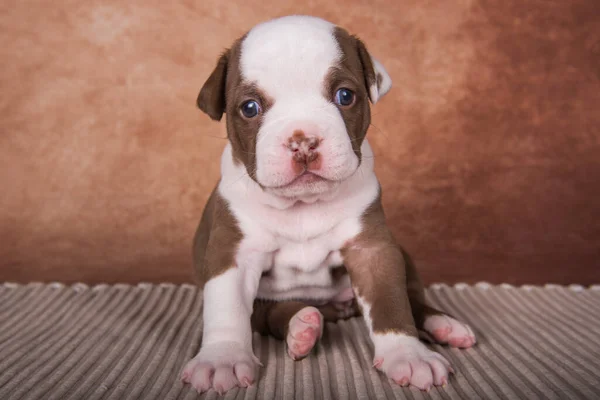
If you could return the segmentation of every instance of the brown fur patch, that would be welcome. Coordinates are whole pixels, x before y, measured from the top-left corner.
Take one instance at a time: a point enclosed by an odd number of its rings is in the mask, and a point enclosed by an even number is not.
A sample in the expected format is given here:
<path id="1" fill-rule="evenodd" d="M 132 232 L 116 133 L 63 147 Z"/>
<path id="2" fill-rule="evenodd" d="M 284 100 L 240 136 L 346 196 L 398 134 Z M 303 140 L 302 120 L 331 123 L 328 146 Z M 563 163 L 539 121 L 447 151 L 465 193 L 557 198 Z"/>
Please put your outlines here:
<path id="1" fill-rule="evenodd" d="M 263 116 L 273 104 L 273 100 L 255 85 L 244 81 L 241 76 L 240 65 L 241 45 L 245 36 L 235 41 L 230 49 L 226 50 L 219 60 L 216 67 L 202 88 L 198 97 L 198 107 L 215 120 L 220 120 L 225 112 L 228 138 L 232 146 L 234 160 L 243 164 L 251 178 L 256 180 L 256 143 L 258 132 L 262 123 Z M 260 104 L 261 113 L 253 118 L 245 118 L 240 112 L 241 105 L 250 100 L 255 100 Z"/>
<path id="2" fill-rule="evenodd" d="M 342 250 L 342 255 L 356 293 L 371 307 L 370 314 L 373 331 L 378 333 L 393 332 L 401 332 L 416 336 L 417 332 L 407 291 L 407 272 L 403 252 L 386 226 L 385 217 L 379 196 L 365 212 L 362 218 L 363 230 L 359 235 L 347 242 Z"/>
<path id="3" fill-rule="evenodd" d="M 194 238 L 193 253 L 194 263 L 200 287 L 203 287 L 206 282 L 235 266 L 235 256 L 239 244 L 243 237 L 236 220 L 229 209 L 228 203 L 218 192 L 215 187 L 206 205 L 199 225 Z"/>
<path id="4" fill-rule="evenodd" d="M 197 98 L 197 106 L 212 119 L 220 121 L 225 110 L 226 101 L 225 100 L 225 87 L 227 72 L 230 56 L 230 51 L 226 50 L 220 57 L 215 68 L 203 86 Z"/>
<path id="5" fill-rule="evenodd" d="M 337 66 L 332 67 L 325 81 L 325 97 L 333 99 L 337 90 L 345 88 L 352 90 L 355 95 L 355 102 L 351 106 L 338 106 L 342 116 L 355 153 L 361 159 L 360 148 L 370 124 L 370 110 L 368 92 L 369 82 L 375 79 L 373 67 L 364 44 L 357 38 L 351 35 L 342 28 L 335 27 L 334 35 L 342 52 L 341 60 Z"/>
<path id="6" fill-rule="evenodd" d="M 425 300 L 424 289 L 413 261 L 409 254 L 398 244 L 387 226 L 380 195 L 362 215 L 363 231 L 347 243 L 342 250 L 342 255 L 357 294 L 371 306 L 370 315 L 373 331 L 380 333 L 399 331 L 416 336 L 416 329 L 422 329 L 425 317 L 444 313 L 426 304 Z"/>
<path id="7" fill-rule="evenodd" d="M 340 266 L 332 268 L 331 269 L 330 273 L 331 273 L 332 280 L 336 281 L 339 280 L 348 273 L 346 267 L 344 266 Z"/>
<path id="8" fill-rule="evenodd" d="M 271 335 L 278 339 L 282 340 L 286 338 L 290 319 L 299 311 L 308 305 L 299 301 L 283 301 L 279 302 L 267 300 L 254 300 L 253 311 L 251 318 L 251 322 L 252 330 L 260 333 L 264 335 Z"/>
<path id="9" fill-rule="evenodd" d="M 422 330 L 424 322 L 426 317 L 432 315 L 438 315 L 442 314 L 449 315 L 438 310 L 426 304 L 423 285 L 418 273 L 414 262 L 412 258 L 405 249 L 400 248 L 403 256 L 406 273 L 406 287 L 412 313 L 417 329 Z"/>
<path id="10" fill-rule="evenodd" d="M 294 130 L 294 131 L 290 139 L 291 142 L 301 143 L 306 137 L 305 133 L 301 130 Z"/>

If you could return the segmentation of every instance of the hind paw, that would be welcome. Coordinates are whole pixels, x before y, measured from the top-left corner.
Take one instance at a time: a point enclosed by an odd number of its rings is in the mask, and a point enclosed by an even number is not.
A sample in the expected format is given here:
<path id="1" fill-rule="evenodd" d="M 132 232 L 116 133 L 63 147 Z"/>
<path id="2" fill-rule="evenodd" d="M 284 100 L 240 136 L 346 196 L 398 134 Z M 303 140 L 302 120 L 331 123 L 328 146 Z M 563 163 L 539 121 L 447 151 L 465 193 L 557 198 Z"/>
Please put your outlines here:
<path id="1" fill-rule="evenodd" d="M 288 354 L 293 360 L 300 360 L 308 355 L 322 335 L 323 329 L 323 317 L 319 310 L 314 307 L 305 307 L 299 311 L 290 319 L 288 333 L 286 339 Z"/>
<path id="2" fill-rule="evenodd" d="M 468 348 L 472 346 L 476 343 L 476 338 L 471 328 L 466 324 L 446 315 L 429 315 L 425 320 L 423 328 L 427 332 L 439 343 L 448 344 L 452 347 L 464 348 Z"/>

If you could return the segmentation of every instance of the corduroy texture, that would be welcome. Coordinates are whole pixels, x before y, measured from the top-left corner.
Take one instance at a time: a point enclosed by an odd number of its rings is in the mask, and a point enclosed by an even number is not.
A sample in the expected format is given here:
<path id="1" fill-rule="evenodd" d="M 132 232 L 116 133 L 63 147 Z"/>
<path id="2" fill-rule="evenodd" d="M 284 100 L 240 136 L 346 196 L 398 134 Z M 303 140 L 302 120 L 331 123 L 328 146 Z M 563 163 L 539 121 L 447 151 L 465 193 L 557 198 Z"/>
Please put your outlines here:
<path id="1" fill-rule="evenodd" d="M 372 368 L 372 351 L 364 324 L 359 318 L 328 325 L 321 344 L 317 351 L 305 360 L 294 362 L 286 355 L 282 342 L 255 334 L 254 341 L 255 353 L 263 363 L 258 384 L 248 390 L 234 389 L 224 397 L 230 399 L 525 399 L 600 398 L 600 346 L 597 341 L 600 330 L 600 290 L 558 287 L 544 288 L 539 287 L 519 288 L 481 285 L 475 286 L 436 286 L 428 290 L 428 298 L 435 305 L 470 323 L 478 335 L 478 344 L 471 350 L 457 350 L 435 345 L 453 364 L 457 372 L 446 388 L 435 388 L 427 393 L 395 386 Z M 201 335 L 201 294 L 194 286 L 158 285 L 72 286 L 32 284 L 24 286 L 0 286 L 0 399 L 87 399 L 195 399 L 199 396 L 188 386 L 182 385 L 177 377 L 185 362 L 198 351 Z M 211 399 L 218 397 L 212 390 L 204 398 Z"/>

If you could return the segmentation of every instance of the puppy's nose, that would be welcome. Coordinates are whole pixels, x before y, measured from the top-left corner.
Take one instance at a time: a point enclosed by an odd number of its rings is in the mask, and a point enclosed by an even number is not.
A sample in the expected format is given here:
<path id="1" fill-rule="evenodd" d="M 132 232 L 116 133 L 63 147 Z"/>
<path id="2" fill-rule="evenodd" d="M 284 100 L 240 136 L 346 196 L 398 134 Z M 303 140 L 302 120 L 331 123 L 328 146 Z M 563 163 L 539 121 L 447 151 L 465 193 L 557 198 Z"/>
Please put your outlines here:
<path id="1" fill-rule="evenodd" d="M 306 135 L 303 130 L 295 130 L 292 135 L 288 140 L 288 147 L 292 152 L 297 153 L 299 152 L 307 154 L 312 151 L 316 150 L 320 143 L 319 139 L 313 136 Z"/>
<path id="2" fill-rule="evenodd" d="M 307 135 L 301 130 L 295 130 L 290 138 L 288 139 L 287 146 L 292 153 L 292 158 L 296 163 L 308 166 L 319 158 L 318 148 L 320 143 L 320 139 L 316 137 Z"/>

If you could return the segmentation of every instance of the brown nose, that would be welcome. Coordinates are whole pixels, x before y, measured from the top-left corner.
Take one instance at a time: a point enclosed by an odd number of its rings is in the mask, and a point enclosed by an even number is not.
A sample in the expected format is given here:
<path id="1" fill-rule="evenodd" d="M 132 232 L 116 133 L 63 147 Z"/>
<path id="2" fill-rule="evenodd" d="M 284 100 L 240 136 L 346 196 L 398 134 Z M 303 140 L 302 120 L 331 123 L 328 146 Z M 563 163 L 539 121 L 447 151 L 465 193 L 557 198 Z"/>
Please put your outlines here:
<path id="1" fill-rule="evenodd" d="M 295 163 L 311 168 L 315 169 L 319 167 L 313 164 L 318 160 L 319 156 L 317 149 L 320 143 L 320 139 L 311 136 L 307 136 L 302 130 L 295 130 L 292 135 L 288 140 L 287 146 L 293 154 L 292 157 Z"/>

